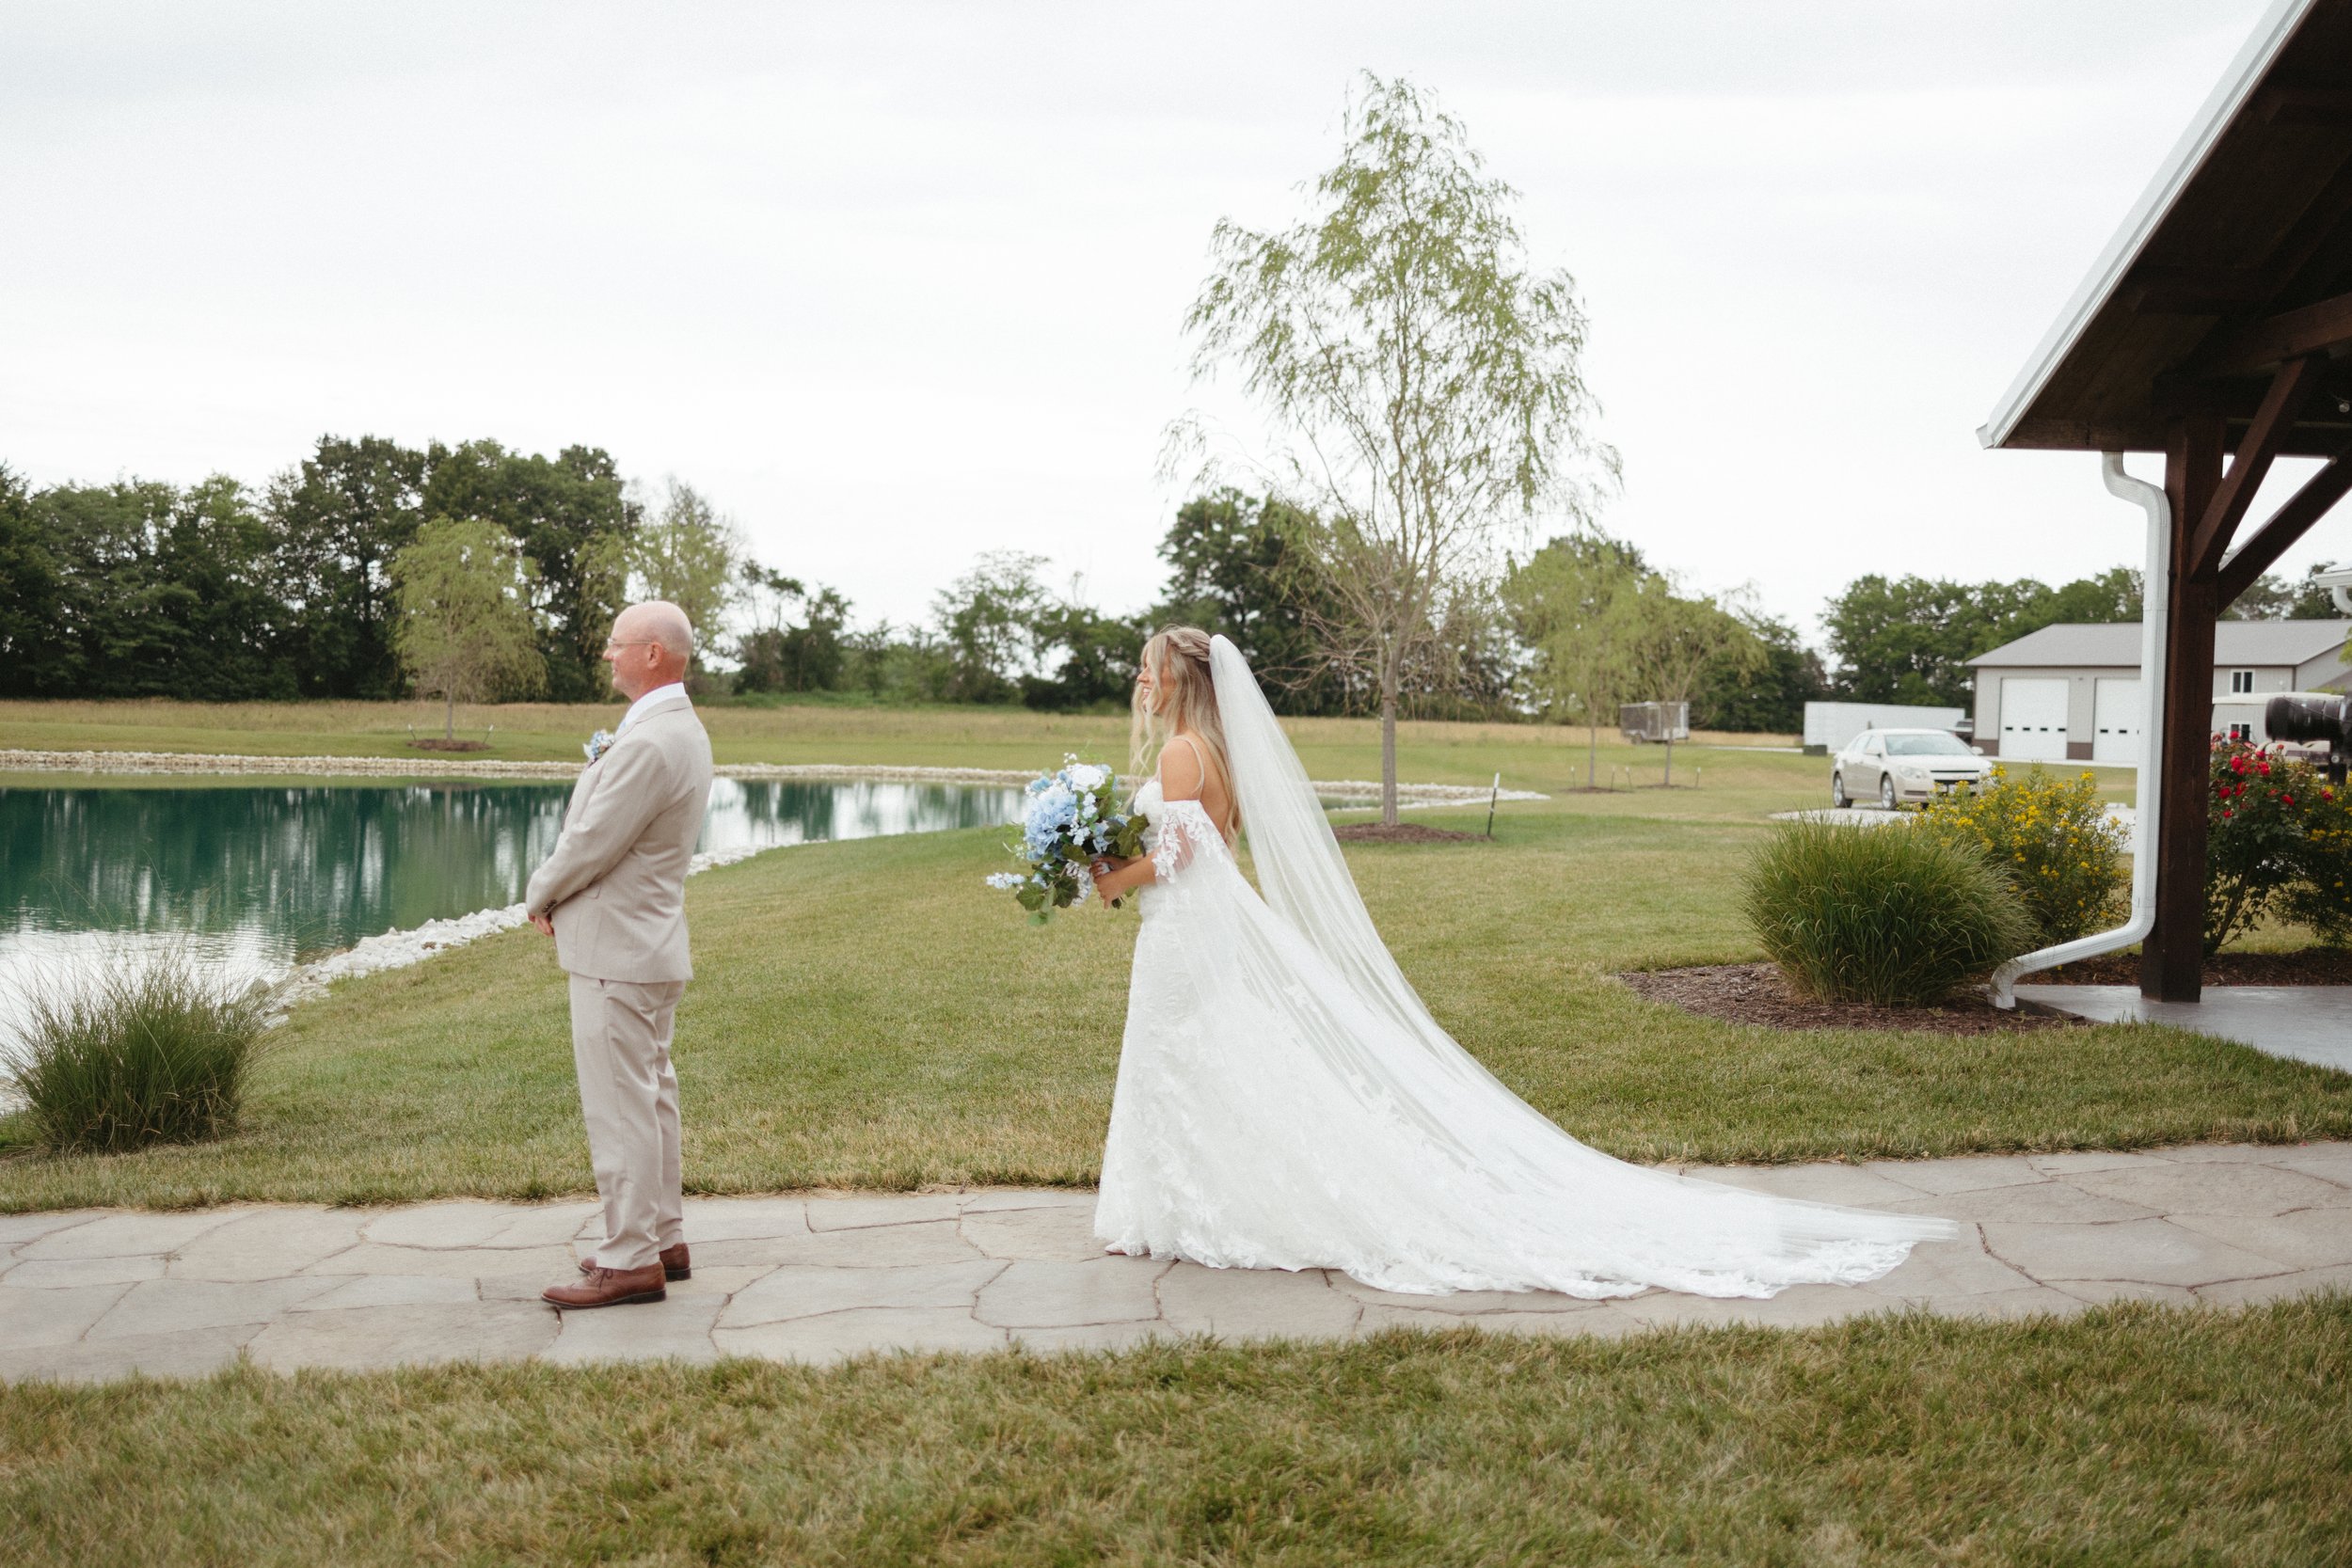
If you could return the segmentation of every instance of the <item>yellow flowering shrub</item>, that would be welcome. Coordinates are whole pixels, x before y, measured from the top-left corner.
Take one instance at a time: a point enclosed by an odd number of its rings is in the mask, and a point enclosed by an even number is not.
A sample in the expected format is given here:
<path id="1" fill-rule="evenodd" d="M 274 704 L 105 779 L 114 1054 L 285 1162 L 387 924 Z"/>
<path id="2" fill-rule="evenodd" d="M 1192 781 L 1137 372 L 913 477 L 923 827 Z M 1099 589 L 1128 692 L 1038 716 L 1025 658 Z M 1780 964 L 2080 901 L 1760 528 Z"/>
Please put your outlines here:
<path id="1" fill-rule="evenodd" d="M 2107 813 L 2089 770 L 2064 782 L 2038 767 L 2017 778 L 1996 764 L 1984 790 L 1961 789 L 1926 806 L 1919 824 L 1923 831 L 1977 847 L 2010 878 L 2044 944 L 2067 941 L 2116 923 L 2128 875 L 2124 831 Z"/>

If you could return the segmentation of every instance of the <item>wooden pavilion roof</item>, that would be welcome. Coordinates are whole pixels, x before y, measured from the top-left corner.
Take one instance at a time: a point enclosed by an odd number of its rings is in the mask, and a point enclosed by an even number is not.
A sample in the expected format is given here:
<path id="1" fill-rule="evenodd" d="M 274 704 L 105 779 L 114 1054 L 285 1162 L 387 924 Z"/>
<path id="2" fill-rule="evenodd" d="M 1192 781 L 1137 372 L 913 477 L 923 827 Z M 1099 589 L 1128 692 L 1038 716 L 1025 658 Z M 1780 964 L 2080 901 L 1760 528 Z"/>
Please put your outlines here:
<path id="1" fill-rule="evenodd" d="M 2220 414 L 2233 447 L 2244 429 L 2264 423 L 2270 453 L 2335 457 L 2352 449 L 2352 0 L 2279 0 L 2264 17 L 2201 113 L 1979 436 L 1985 447 L 2161 451 L 2181 418 Z"/>

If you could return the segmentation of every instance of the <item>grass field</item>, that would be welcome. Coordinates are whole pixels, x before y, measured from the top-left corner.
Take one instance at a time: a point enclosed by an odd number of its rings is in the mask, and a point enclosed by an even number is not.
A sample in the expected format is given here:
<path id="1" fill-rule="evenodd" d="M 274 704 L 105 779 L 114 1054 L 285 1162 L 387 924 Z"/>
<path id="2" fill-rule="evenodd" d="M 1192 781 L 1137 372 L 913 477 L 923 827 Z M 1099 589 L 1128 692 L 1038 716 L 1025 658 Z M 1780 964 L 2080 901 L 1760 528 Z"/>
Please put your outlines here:
<path id="1" fill-rule="evenodd" d="M 76 1564 L 517 1562 L 889 1564 L 1948 1564 L 2314 1565 L 2351 1558 L 2352 1298 L 2338 1295 L 2234 1313 L 2122 1305 L 2070 1320 L 1986 1324 L 1883 1316 L 1814 1331 L 1681 1330 L 1610 1341 L 1393 1334 L 1357 1346 L 1153 1347 L 1115 1356 L 884 1357 L 821 1371 L 766 1365 L 459 1368 L 365 1376 L 232 1371 L 198 1384 L 0 1388 L 0 1494 L 12 1561 Z"/>
<path id="2" fill-rule="evenodd" d="M 1735 909 L 1737 874 L 1769 811 L 1819 794 L 1820 761 L 1767 752 L 1689 748 L 1679 760 L 1704 786 L 1568 796 L 1504 807 L 1492 843 L 1350 847 L 1350 859 L 1381 927 L 1442 1022 L 1518 1091 L 1581 1138 L 1629 1158 L 1770 1161 L 2352 1134 L 2352 1078 L 2167 1029 L 2114 1028 L 1969 1037 L 1877 1032 L 1793 1033 L 1726 1025 L 1638 1000 L 1613 977 L 1621 969 L 1757 957 Z M 1035 929 L 979 879 L 1001 863 L 1000 832 L 982 831 L 797 847 L 694 879 L 689 895 L 699 972 L 679 1016 L 690 1185 L 707 1193 L 979 1182 L 1087 1183 L 1096 1176 L 1123 1012 L 1131 917 L 1082 915 Z M 545 939 L 517 930 L 409 969 L 344 984 L 275 1035 L 240 1133 L 219 1144 L 91 1159 L 0 1154 L 0 1210 L 126 1203 L 176 1206 L 240 1199 L 373 1202 L 456 1194 L 531 1197 L 592 1189 L 572 1076 L 563 980 Z M 1404 761 L 1408 779 L 1490 774 L 1563 788 L 1566 752 L 1551 733 L 1500 726 L 1417 726 Z M 1362 777 L 1375 758 L 1373 727 L 1332 725 L 1308 739 L 1319 775 Z M 1007 758 L 1051 759 L 1056 721 L 999 736 Z M 1481 829 L 1484 812 L 1415 814 L 1416 819 Z M 917 736 L 925 760 L 970 760 Z"/>

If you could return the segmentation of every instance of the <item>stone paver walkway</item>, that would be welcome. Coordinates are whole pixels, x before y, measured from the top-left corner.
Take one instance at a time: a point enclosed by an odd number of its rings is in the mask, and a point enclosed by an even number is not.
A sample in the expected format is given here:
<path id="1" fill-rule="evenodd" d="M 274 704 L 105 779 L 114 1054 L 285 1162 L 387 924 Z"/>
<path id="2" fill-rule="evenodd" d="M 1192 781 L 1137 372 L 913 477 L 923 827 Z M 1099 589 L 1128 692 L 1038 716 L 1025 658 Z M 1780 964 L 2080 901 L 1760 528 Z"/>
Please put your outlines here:
<path id="1" fill-rule="evenodd" d="M 0 1378 L 199 1374 L 246 1354 L 265 1368 L 373 1368 L 460 1358 L 581 1361 L 740 1354 L 820 1363 L 876 1349 L 988 1351 L 1018 1342 L 1041 1350 L 1129 1346 L 1154 1336 L 1353 1338 L 1395 1325 L 1472 1325 L 1512 1333 L 1614 1335 L 1674 1323 L 1817 1323 L 1909 1303 L 1968 1317 L 2068 1312 L 2118 1297 L 2239 1304 L 2352 1283 L 2352 1142 L 1771 1167 L 1693 1168 L 1694 1174 L 1799 1197 L 1951 1216 L 1967 1223 L 1961 1240 L 1920 1247 L 1901 1269 L 1868 1287 L 1797 1287 L 1770 1301 L 1722 1301 L 1661 1292 L 1601 1304 L 1532 1293 L 1411 1297 L 1373 1291 L 1335 1274 L 1227 1271 L 1103 1255 L 1090 1236 L 1091 1193 L 1001 1190 L 898 1196 L 818 1196 L 689 1200 L 694 1275 L 661 1304 L 560 1315 L 535 1299 L 542 1287 L 566 1275 L 597 1226 L 594 1205 L 452 1202 L 385 1210 L 244 1206 L 182 1213 L 87 1210 L 0 1216 Z"/>

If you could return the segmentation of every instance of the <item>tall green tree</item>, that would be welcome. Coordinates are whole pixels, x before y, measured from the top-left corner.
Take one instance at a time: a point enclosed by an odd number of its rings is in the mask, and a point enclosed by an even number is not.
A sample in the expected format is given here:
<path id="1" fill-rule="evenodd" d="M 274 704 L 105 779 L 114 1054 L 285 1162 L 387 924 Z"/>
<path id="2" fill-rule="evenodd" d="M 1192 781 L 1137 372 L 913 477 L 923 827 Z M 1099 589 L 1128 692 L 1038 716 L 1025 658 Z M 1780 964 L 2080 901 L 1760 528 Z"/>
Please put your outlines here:
<path id="1" fill-rule="evenodd" d="M 736 641 L 738 692 L 833 690 L 841 689 L 850 676 L 849 601 L 835 590 L 820 585 L 812 590 L 801 580 L 747 558 L 739 565 L 739 600 L 749 607 L 753 623 Z"/>
<path id="2" fill-rule="evenodd" d="M 1803 643 L 1794 626 L 1785 620 L 1748 610 L 1741 616 L 1762 654 L 1761 662 L 1749 667 L 1729 657 L 1711 665 L 1692 698 L 1693 727 L 1734 732 L 1794 734 L 1802 731 L 1804 704 L 1823 698 L 1828 690 L 1827 673 L 1819 656 Z"/>
<path id="3" fill-rule="evenodd" d="M 2312 580 L 2318 573 L 2330 569 L 2326 563 L 2314 562 L 2301 580 L 2272 574 L 2263 576 L 2223 612 L 2225 618 L 2240 620 L 2328 620 L 2341 618 L 2344 612 L 2336 606 L 2329 591 Z"/>
<path id="4" fill-rule="evenodd" d="M 1448 585 L 1490 570 L 1498 545 L 1547 510 L 1581 520 L 1616 471 L 1616 454 L 1585 433 L 1597 410 L 1581 374 L 1586 325 L 1570 276 L 1530 267 L 1510 186 L 1487 176 L 1462 126 L 1408 81 L 1368 76 L 1347 109 L 1341 161 L 1313 182 L 1311 215 L 1290 229 L 1263 232 L 1222 219 L 1212 235 L 1213 269 L 1185 317 L 1200 377 L 1231 367 L 1279 435 L 1281 494 L 1298 512 L 1317 519 L 1315 539 L 1343 614 L 1318 629 L 1327 655 L 1368 664 L 1382 717 L 1383 820 L 1396 821 L 1395 723 L 1406 673 Z M 1206 450 L 1198 424 L 1178 423 L 1173 450 Z"/>
<path id="5" fill-rule="evenodd" d="M 378 436 L 354 438 L 321 436 L 312 455 L 271 482 L 262 507 L 277 542 L 280 591 L 286 598 L 291 657 L 304 695 L 378 699 L 397 692 L 401 678 L 392 647 L 389 562 L 421 525 L 427 454 Z"/>
<path id="6" fill-rule="evenodd" d="M 2141 590 L 2137 573 L 2121 567 L 2054 589 L 2033 578 L 1974 583 L 1917 578 L 1862 577 L 1828 603 L 1825 618 L 1841 692 L 1857 700 L 1934 705 L 1965 705 L 1970 684 L 1966 661 L 2052 624 L 2134 621 L 2139 619 Z"/>
<path id="7" fill-rule="evenodd" d="M 155 540 L 154 586 L 147 602 L 160 640 L 169 649 L 151 684 L 160 693 L 191 700 L 222 702 L 297 696 L 300 689 L 290 647 L 293 618 L 283 588 L 278 537 L 240 482 L 216 474 L 177 495 L 167 524 Z"/>
<path id="8" fill-rule="evenodd" d="M 702 494 L 675 477 L 666 480 L 661 504 L 640 523 L 629 539 L 628 557 L 638 597 L 670 601 L 684 610 L 698 635 L 694 668 L 701 670 L 704 651 L 716 644 L 729 610 L 738 598 L 737 578 L 745 557 L 737 531 Z"/>
<path id="9" fill-rule="evenodd" d="M 1019 681 L 1035 661 L 1036 622 L 1055 602 L 1039 577 L 1046 559 L 1019 551 L 993 551 L 981 555 L 972 568 L 935 596 L 933 613 L 947 657 L 946 701 L 997 703 L 1011 701 L 1020 692 Z"/>
<path id="10" fill-rule="evenodd" d="M 1158 549 L 1169 571 L 1156 625 L 1191 624 L 1232 640 L 1258 674 L 1276 711 L 1290 715 L 1330 715 L 1349 711 L 1348 689 L 1341 673 L 1324 658 L 1311 625 L 1336 621 L 1343 614 L 1311 546 L 1311 521 L 1276 499 L 1248 496 L 1228 485 L 1187 500 L 1178 511 Z"/>
<path id="11" fill-rule="evenodd" d="M 1628 698 L 1633 669 L 1629 637 L 1633 626 L 1618 606 L 1653 577 L 1637 549 L 1595 529 L 1553 539 L 1505 574 L 1500 593 L 1518 637 L 1532 654 L 1524 680 L 1542 715 L 1555 722 L 1581 722 L 1588 731 L 1587 790 L 1597 787 L 1597 730 L 1616 722 L 1618 703 Z"/>
<path id="12" fill-rule="evenodd" d="M 539 647 L 531 606 L 536 569 L 516 540 L 487 519 L 435 517 L 395 556 L 390 572 L 397 612 L 395 644 L 402 666 L 420 695 L 438 696 L 445 701 L 445 738 L 453 738 L 455 704 L 533 694 L 544 688 L 547 664 Z"/>
<path id="13" fill-rule="evenodd" d="M 65 566 L 55 547 L 56 541 L 24 480 L 0 464 L 0 695 L 14 697 L 70 695 L 76 690 L 82 673 L 79 645 L 59 634 L 66 619 L 69 591 Z"/>
<path id="14" fill-rule="evenodd" d="M 627 595 L 630 547 L 643 510 L 629 496 L 612 458 L 600 449 L 571 445 L 550 457 L 510 451 L 494 440 L 479 440 L 450 448 L 437 443 L 428 450 L 423 505 L 432 515 L 488 519 L 518 541 L 538 570 L 532 602 L 550 695 L 562 702 L 600 701 L 607 689 L 600 665 L 603 645 Z"/>

